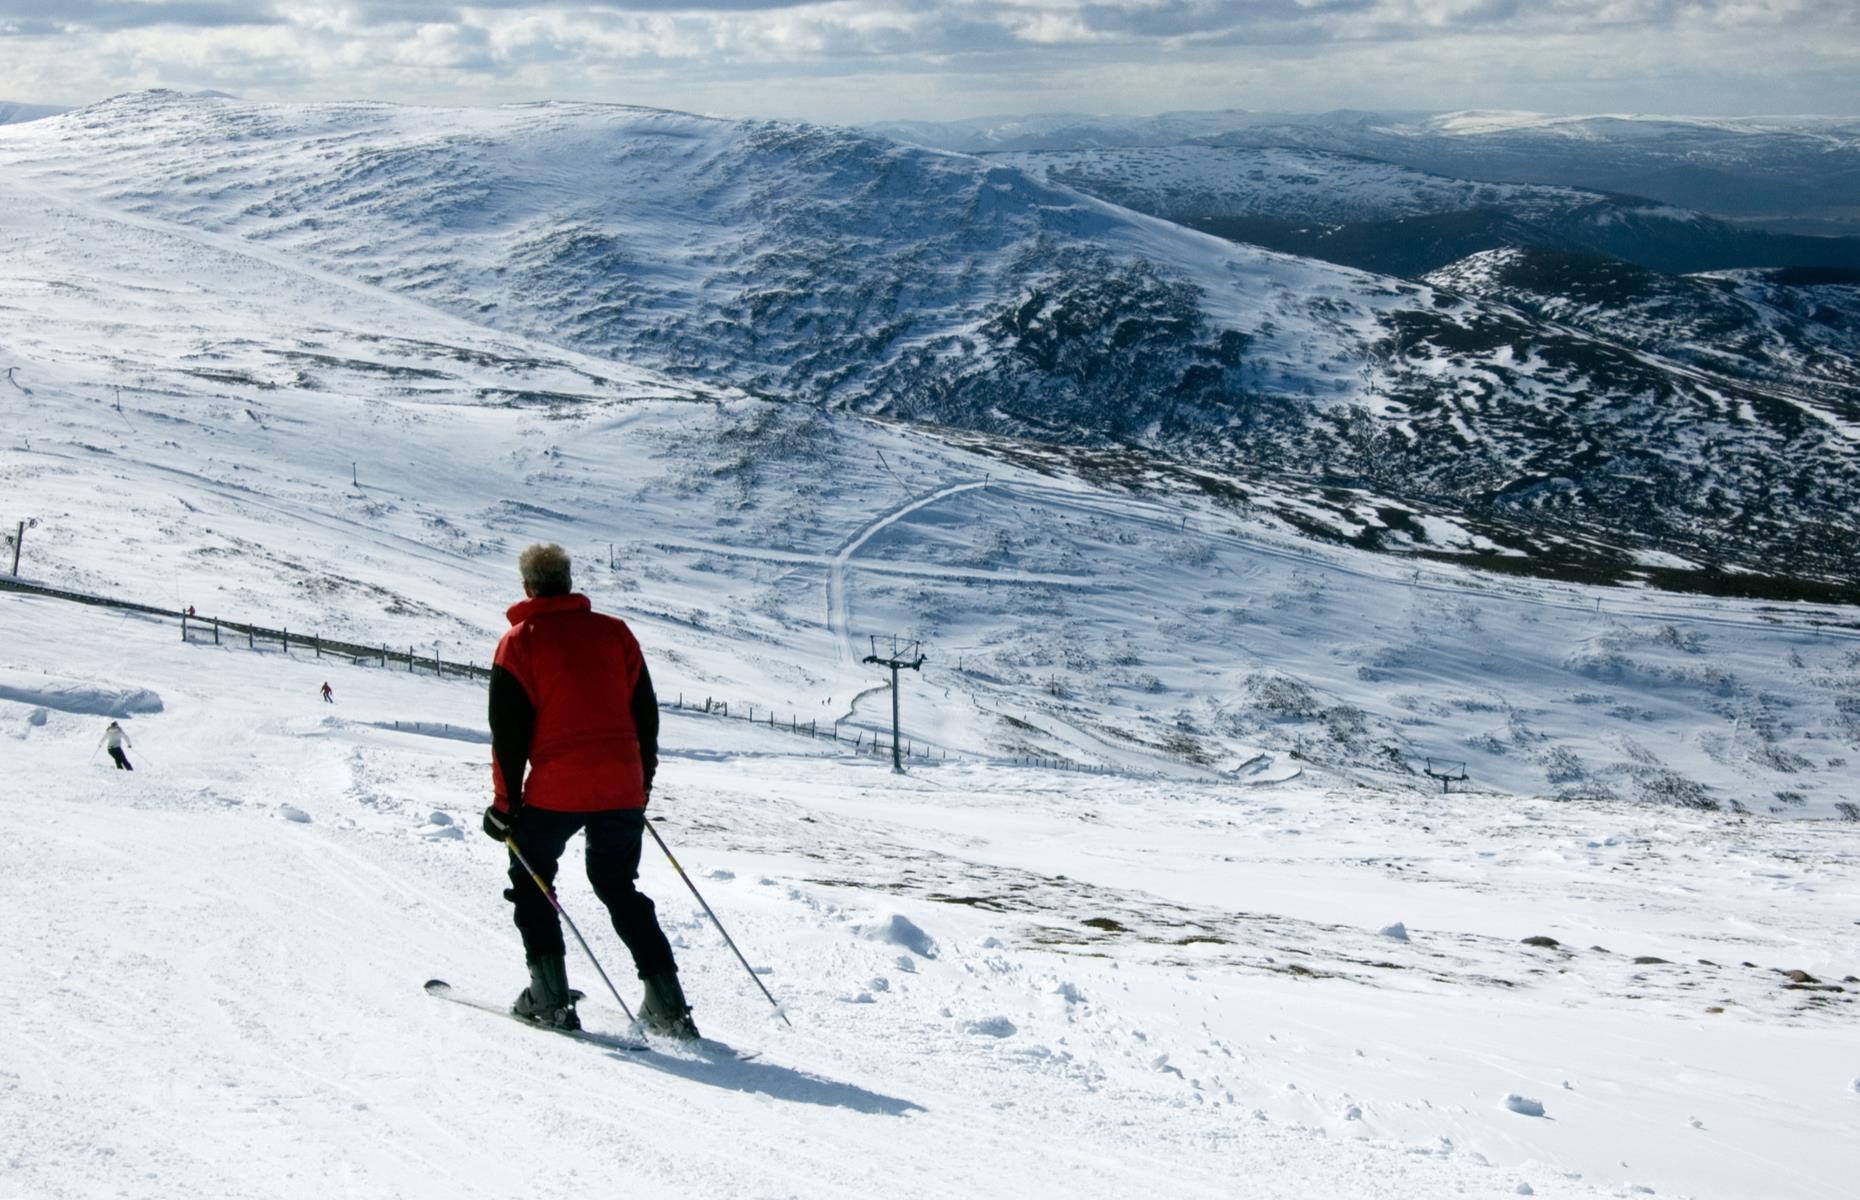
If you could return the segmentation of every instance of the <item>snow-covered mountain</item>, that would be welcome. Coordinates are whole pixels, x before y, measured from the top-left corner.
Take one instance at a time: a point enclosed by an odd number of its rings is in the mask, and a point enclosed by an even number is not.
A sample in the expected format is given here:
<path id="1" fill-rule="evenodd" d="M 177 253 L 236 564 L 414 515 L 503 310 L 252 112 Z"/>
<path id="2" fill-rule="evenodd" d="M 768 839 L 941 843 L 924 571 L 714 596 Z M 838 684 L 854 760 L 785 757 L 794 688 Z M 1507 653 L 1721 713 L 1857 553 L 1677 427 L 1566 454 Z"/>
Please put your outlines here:
<path id="1" fill-rule="evenodd" d="M 1396 506 L 1370 489 L 1220 474 L 1126 451 L 1090 452 L 749 398 L 586 355 L 441 312 L 398 291 L 337 276 L 272 247 L 5 183 L 0 323 L 9 494 L 28 498 L 27 572 L 66 586 L 341 638 L 480 661 L 496 633 L 513 549 L 540 536 L 593 556 L 584 582 L 677 651 L 659 674 L 664 689 L 877 731 L 890 714 L 871 688 L 862 635 L 898 632 L 935 643 L 943 702 L 911 718 L 916 740 L 964 755 L 1060 758 L 1192 778 L 1317 764 L 1408 787 L 1429 758 L 1464 763 L 1482 785 L 1836 815 L 1847 796 L 1843 745 L 1855 734 L 1846 635 L 1852 611 L 1626 593 L 1467 576 L 1464 562 L 1503 568 L 1522 556 L 1444 508 Z M 1682 574 L 1674 561 L 1648 555 L 1630 565 L 1655 579 Z"/>
<path id="2" fill-rule="evenodd" d="M 987 153 L 988 160 L 1007 163 L 1030 174 L 1082 190 L 1129 208 L 1176 221 L 1212 217 L 1301 217 L 1308 222 L 1340 224 L 1499 207 L 1525 216 L 1546 216 L 1597 200 L 1597 194 L 1574 188 L 1488 183 L 1437 175 L 1371 159 L 1300 148 L 1224 146 L 1189 142 L 1149 147 Z"/>
<path id="3" fill-rule="evenodd" d="M 1517 561 L 1454 509 L 1256 468 L 1231 474 L 1123 447 L 1066 446 L 743 394 L 713 370 L 551 333 L 544 271 L 515 282 L 494 215 L 603 202 L 621 179 L 595 169 L 632 145 L 594 117 L 570 153 L 559 113 L 507 138 L 512 114 L 228 107 L 105 158 L 0 136 L 0 522 L 25 521 L 25 579 L 165 607 L 174 615 L 96 608 L 0 589 L 1 1000 L 13 1021 L 0 1063 L 0 1191 L 37 1197 L 630 1196 L 1017 1197 L 1058 1186 L 1073 1200 L 1169 1197 L 1668 1196 L 1845 1200 L 1851 1182 L 1860 836 L 1851 765 L 1860 749 L 1860 625 L 1854 609 L 1500 576 L 1418 555 Z M 426 655 L 482 664 L 516 595 L 515 552 L 536 539 L 571 547 L 580 588 L 639 632 L 667 710 L 653 816 L 684 865 L 642 864 L 704 1031 L 762 1056 L 606 1053 L 426 998 L 432 975 L 495 1005 L 523 984 L 502 852 L 473 829 L 488 792 L 483 682 L 411 669 Z M 871 747 L 891 729 L 886 677 L 858 660 L 889 634 L 924 640 L 929 657 L 899 695 L 913 770 L 897 777 Z M 1396 312 L 1429 297 L 1451 333 L 1508 318 L 1525 346 L 1547 326 L 1429 289 L 1290 263 L 1328 286 L 1384 288 Z M 560 898 L 630 1001 L 637 987 L 572 854 Z M 699 160 L 730 137 L 695 119 L 624 113 Z M 266 153 L 300 197 L 323 165 L 349 202 L 288 203 L 239 157 Z M 689 873 L 793 1022 L 780 1023 L 680 881 Z M 620 1032 L 624 1017 L 579 956 L 569 964 L 590 1027 Z M 712 172 L 782 201 L 781 177 L 732 152 Z M 106 713 L 129 728 L 134 773 L 113 771 L 95 752 Z M 291 631 L 293 642 L 215 635 L 215 616 Z M 670 247 L 703 220 L 640 217 Z M 1121 232 L 1147 223 L 1072 199 Z M 337 653 L 331 636 L 415 660 Z M 185 148 L 198 179 L 154 171 Z M 529 182 L 537 159 L 559 167 L 548 195 Z M 685 174 L 639 199 L 675 206 Z"/>
<path id="4" fill-rule="evenodd" d="M 908 148 L 859 133 L 587 105 L 437 111 L 372 105 L 272 106 L 154 92 L 0 132 L 0 161 L 12 181 L 254 245 L 504 331 L 705 384 L 996 434 L 1035 435 L 1088 450 L 1127 447 L 1266 478 L 1327 479 L 1476 522 L 1528 562 L 1615 579 L 1655 552 L 1694 587 L 1776 588 L 1721 569 L 1846 585 L 1860 477 L 1846 420 L 1816 396 L 1716 378 L 1498 305 L 1211 239 L 973 157 Z M 298 363 L 270 363 L 255 378 L 288 378 Z"/>
<path id="5" fill-rule="evenodd" d="M 1253 148 L 1291 148 L 1355 155 L 1428 172 L 1489 182 L 1567 186 L 1650 198 L 1722 217 L 1753 221 L 1781 231 L 1852 232 L 1856 217 L 1852 203 L 1860 173 L 1860 116 L 1713 118 L 1612 115 L 1561 116 L 1518 112 L 1383 113 L 1346 110 L 1320 114 L 1241 112 L 1180 113 L 1151 118 L 1004 118 L 980 121 L 873 126 L 873 130 L 917 143 L 978 153 L 1013 150 L 1048 151 L 1175 145 L 1186 142 Z"/>
<path id="6" fill-rule="evenodd" d="M 1417 276 L 1485 250 L 1517 246 L 1600 254 L 1671 273 L 1746 267 L 1860 267 L 1860 238 L 1798 237 L 1755 230 L 1661 202 L 1579 189 L 1451 178 L 1358 156 L 1291 148 L 1185 144 L 1163 147 L 991 154 L 1034 175 L 1131 208 L 1239 241 L 1387 274 Z"/>

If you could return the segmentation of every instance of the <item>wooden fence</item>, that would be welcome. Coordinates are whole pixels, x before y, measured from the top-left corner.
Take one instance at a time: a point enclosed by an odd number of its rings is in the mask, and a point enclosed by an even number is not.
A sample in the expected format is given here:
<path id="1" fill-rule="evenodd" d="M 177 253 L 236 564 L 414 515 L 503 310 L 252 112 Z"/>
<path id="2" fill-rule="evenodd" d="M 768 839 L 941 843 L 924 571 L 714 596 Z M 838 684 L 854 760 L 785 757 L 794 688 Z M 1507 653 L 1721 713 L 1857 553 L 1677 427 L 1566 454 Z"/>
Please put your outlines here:
<path id="1" fill-rule="evenodd" d="M 12 591 L 83 604 L 139 613 L 179 622 L 182 641 L 238 646 L 255 651 L 275 647 L 288 654 L 293 647 L 311 652 L 315 656 L 364 665 L 466 679 L 489 679 L 489 665 L 445 660 L 436 652 L 426 656 L 411 645 L 404 650 L 384 644 L 372 645 L 212 617 L 196 616 L 169 608 L 55 588 L 0 575 L 0 591 Z M 815 719 L 802 724 L 792 712 L 783 720 L 770 705 L 735 703 L 711 697 L 688 703 L 681 692 L 669 702 L 660 697 L 661 709 L 728 719 L 739 719 L 784 733 L 851 746 L 854 751 L 888 759 L 892 752 L 892 742 L 875 731 L 855 730 L 853 738 L 846 738 L 837 723 L 823 730 Z M 1054 770 L 1107 774 L 1109 769 L 1064 758 L 1013 756 L 1012 764 Z M 900 758 L 923 762 L 949 761 L 949 750 L 907 738 L 899 748 Z"/>

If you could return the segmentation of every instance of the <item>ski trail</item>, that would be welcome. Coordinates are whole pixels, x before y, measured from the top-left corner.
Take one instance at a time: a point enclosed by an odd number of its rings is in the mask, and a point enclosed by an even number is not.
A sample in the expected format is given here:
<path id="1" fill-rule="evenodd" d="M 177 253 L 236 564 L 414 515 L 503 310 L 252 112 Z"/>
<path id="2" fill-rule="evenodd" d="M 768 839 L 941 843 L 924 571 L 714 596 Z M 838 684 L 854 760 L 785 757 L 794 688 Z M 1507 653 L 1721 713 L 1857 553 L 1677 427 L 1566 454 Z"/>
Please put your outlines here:
<path id="1" fill-rule="evenodd" d="M 988 480 L 973 480 L 944 487 L 893 510 L 871 522 L 851 537 L 834 555 L 830 562 L 827 583 L 827 612 L 829 632 L 839 649 L 840 662 L 844 666 L 854 665 L 857 657 L 850 635 L 850 605 L 846 582 L 847 567 L 853 555 L 866 543 L 886 528 L 922 509 L 955 495 L 989 486 Z"/>

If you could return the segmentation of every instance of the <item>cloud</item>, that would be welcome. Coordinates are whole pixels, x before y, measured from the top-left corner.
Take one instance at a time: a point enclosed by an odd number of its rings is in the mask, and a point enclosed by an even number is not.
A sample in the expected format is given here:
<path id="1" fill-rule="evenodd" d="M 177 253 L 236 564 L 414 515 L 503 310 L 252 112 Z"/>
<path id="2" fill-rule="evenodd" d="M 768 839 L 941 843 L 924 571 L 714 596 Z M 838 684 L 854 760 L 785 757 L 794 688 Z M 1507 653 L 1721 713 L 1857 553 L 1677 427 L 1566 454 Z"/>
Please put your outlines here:
<path id="1" fill-rule="evenodd" d="M 1614 107 L 1718 112 L 1765 96 L 1836 112 L 1860 107 L 1838 64 L 1860 58 L 1860 7 L 1849 0 L 823 0 L 302 0 L 274 3 L 221 0 L 0 0 L 0 77 L 16 98 L 75 103 L 137 86 L 217 87 L 257 99 L 365 97 L 457 103 L 571 97 L 845 120 L 968 115 L 979 104 L 1133 112 L 1168 107 L 1485 107 L 1586 108 L 1605 98 Z"/>
<path id="2" fill-rule="evenodd" d="M 273 5 L 211 0 L 148 0 L 0 0 L 0 29 L 16 24 L 44 31 L 98 30 L 103 31 L 170 25 L 204 29 L 284 24 L 288 19 L 274 11 Z"/>

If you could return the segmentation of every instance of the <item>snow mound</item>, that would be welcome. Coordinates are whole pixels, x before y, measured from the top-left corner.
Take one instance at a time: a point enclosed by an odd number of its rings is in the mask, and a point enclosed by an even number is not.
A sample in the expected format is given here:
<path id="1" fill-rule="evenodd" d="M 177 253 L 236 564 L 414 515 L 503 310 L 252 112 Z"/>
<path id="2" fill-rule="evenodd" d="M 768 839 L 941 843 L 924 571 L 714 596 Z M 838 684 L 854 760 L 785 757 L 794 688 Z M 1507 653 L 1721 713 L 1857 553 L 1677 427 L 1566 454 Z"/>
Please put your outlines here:
<path id="1" fill-rule="evenodd" d="M 290 822 L 307 824 L 312 822 L 310 814 L 301 809 L 287 803 L 279 804 L 279 815 L 285 820 Z"/>
<path id="2" fill-rule="evenodd" d="M 1398 921 L 1378 930 L 1380 936 L 1407 943 L 1410 939 L 1409 934 L 1403 922 Z"/>
<path id="3" fill-rule="evenodd" d="M 154 691 L 139 688 L 123 689 L 109 688 L 86 682 L 23 672 L 0 670 L 0 700 L 76 714 L 115 717 L 152 714 L 164 711 L 161 699 Z"/>
<path id="4" fill-rule="evenodd" d="M 892 913 L 876 922 L 858 927 L 861 935 L 869 940 L 898 945 L 926 959 L 933 959 L 937 957 L 936 941 L 918 925 L 902 914 Z"/>
<path id="5" fill-rule="evenodd" d="M 1005 1017 L 997 1016 L 968 1022 L 965 1027 L 966 1032 L 973 1035 L 1000 1038 L 1012 1037 L 1017 1031 L 1017 1026 Z"/>
<path id="6" fill-rule="evenodd" d="M 1522 1096 L 1516 1093 L 1509 1093 L 1503 1101 L 1503 1107 L 1515 1113 L 1532 1117 L 1545 1117 L 1545 1110 L 1543 1104 L 1538 1100 Z"/>

